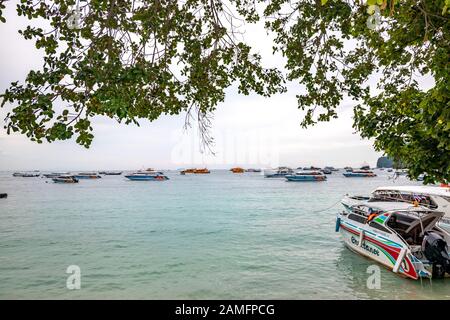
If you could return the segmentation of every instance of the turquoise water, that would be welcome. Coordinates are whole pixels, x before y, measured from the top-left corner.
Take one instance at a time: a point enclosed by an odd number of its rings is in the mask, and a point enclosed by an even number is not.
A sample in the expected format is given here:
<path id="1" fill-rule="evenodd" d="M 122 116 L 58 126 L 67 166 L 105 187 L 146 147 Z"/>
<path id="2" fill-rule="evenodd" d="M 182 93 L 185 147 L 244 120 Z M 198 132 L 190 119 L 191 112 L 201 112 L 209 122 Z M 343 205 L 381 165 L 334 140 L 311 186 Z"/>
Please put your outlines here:
<path id="1" fill-rule="evenodd" d="M 373 263 L 353 253 L 344 247 L 338 234 L 334 232 L 336 211 L 341 208 L 338 202 L 344 194 L 367 194 L 375 187 L 394 183 L 383 173 L 377 178 L 361 179 L 344 178 L 341 173 L 330 175 L 328 181 L 319 183 L 304 183 L 286 182 L 282 179 L 266 179 L 258 173 L 234 174 L 227 171 L 213 171 L 208 175 L 182 175 L 168 171 L 171 180 L 164 182 L 129 182 L 122 176 L 107 176 L 98 180 L 83 180 L 77 185 L 54 184 L 43 178 L 13 178 L 9 172 L 0 173 L 0 192 L 8 192 L 8 199 L 0 199 L 0 298 L 79 299 L 123 298 L 128 299 L 325 299 L 450 299 L 450 280 L 414 281 L 401 278 L 387 270 L 381 268 L 381 289 L 367 289 L 367 267 Z M 81 290 L 66 289 L 66 270 L 69 265 L 78 265 L 81 269 Z M 405 178 L 400 178 L 395 184 L 412 184 Z"/>

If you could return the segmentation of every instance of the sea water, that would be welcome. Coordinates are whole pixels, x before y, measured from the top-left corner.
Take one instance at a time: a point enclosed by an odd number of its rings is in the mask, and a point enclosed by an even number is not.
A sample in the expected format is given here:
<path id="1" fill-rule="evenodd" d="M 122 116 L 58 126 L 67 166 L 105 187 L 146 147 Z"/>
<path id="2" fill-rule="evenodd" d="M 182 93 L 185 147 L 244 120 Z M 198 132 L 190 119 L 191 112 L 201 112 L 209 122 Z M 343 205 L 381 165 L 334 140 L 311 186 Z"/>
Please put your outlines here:
<path id="1" fill-rule="evenodd" d="M 381 267 L 380 289 L 370 289 L 368 268 L 375 263 L 344 248 L 339 234 L 335 232 L 335 215 L 342 207 L 339 201 L 346 193 L 368 195 L 375 187 L 396 184 L 421 184 L 402 177 L 392 181 L 384 170 L 375 178 L 344 178 L 342 172 L 335 172 L 324 182 L 288 182 L 283 179 L 268 179 L 258 173 L 234 174 L 228 171 L 213 171 L 209 174 L 184 176 L 175 171 L 165 172 L 171 180 L 160 182 L 132 182 L 121 176 L 106 176 L 97 180 L 82 180 L 77 184 L 55 184 L 50 179 L 12 177 L 10 172 L 0 173 L 0 192 L 8 192 L 8 199 L 0 199 L 0 299 L 11 299 L 246 299 L 450 299 L 450 279 L 417 281 L 405 279 Z M 68 290 L 68 266 L 77 266 L 80 271 L 80 290 Z"/>

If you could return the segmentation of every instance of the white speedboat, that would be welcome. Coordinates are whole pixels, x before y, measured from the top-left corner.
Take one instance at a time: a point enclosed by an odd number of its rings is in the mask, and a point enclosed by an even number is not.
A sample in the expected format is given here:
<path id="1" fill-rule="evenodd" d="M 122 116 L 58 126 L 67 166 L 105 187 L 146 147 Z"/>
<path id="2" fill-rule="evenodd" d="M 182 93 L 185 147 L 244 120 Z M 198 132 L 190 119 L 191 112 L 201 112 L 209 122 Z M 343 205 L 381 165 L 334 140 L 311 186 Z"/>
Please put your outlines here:
<path id="1" fill-rule="evenodd" d="M 155 171 L 152 169 L 148 169 L 144 171 L 138 171 L 128 175 L 125 175 L 126 178 L 133 181 L 162 181 L 169 180 L 169 178 L 162 172 Z"/>
<path id="2" fill-rule="evenodd" d="M 38 177 L 40 176 L 40 172 L 38 171 L 35 171 L 31 172 L 14 172 L 13 175 L 15 177 Z"/>
<path id="3" fill-rule="evenodd" d="M 279 167 L 276 169 L 264 170 L 264 176 L 267 178 L 284 178 L 285 176 L 293 174 L 294 172 L 291 168 L 285 167 Z"/>
<path id="4" fill-rule="evenodd" d="M 363 204 L 370 205 L 381 202 L 385 203 L 385 210 L 392 210 L 402 208 L 399 204 L 404 203 L 409 204 L 409 206 L 418 205 L 434 210 L 440 211 L 444 213 L 444 217 L 441 219 L 440 223 L 450 226 L 450 188 L 446 187 L 424 186 L 389 186 L 385 187 L 380 187 L 374 190 L 370 196 L 352 196 L 346 195 L 341 202 L 348 211 L 351 211 L 353 206 Z"/>
<path id="5" fill-rule="evenodd" d="M 289 181 L 295 181 L 297 182 L 302 181 L 300 182 L 309 181 L 323 181 L 327 180 L 327 178 L 322 172 L 318 171 L 299 171 L 292 175 L 286 175 L 285 178 Z"/>
<path id="6" fill-rule="evenodd" d="M 369 206 L 362 204 L 353 206 L 350 211 L 345 209 L 337 215 L 336 224 L 336 231 L 341 233 L 344 243 L 348 248 L 385 266 L 394 272 L 409 278 L 416 279 L 423 277 L 430 278 L 442 278 L 450 275 L 450 260 L 448 248 L 450 241 L 450 234 L 437 224 L 445 213 L 424 207 L 414 207 L 395 210 L 386 210 L 382 207 L 387 204 L 382 202 L 374 203 Z M 405 202 L 400 206 L 407 206 Z"/>
<path id="7" fill-rule="evenodd" d="M 49 173 L 43 174 L 43 177 L 53 179 L 51 178 L 56 178 L 62 176 L 68 176 L 71 174 L 68 172 L 51 172 L 53 173 Z"/>

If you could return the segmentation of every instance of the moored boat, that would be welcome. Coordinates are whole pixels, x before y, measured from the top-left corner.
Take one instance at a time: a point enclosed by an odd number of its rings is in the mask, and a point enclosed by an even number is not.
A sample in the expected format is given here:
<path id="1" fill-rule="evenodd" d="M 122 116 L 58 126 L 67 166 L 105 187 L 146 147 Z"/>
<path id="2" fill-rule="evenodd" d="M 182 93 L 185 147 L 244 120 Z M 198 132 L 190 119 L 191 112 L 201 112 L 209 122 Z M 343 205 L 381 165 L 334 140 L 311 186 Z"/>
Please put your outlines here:
<path id="1" fill-rule="evenodd" d="M 195 168 L 189 168 L 191 169 L 186 169 L 181 171 L 180 174 L 184 175 L 187 174 L 208 174 L 211 172 L 206 168 L 199 169 Z"/>
<path id="2" fill-rule="evenodd" d="M 16 177 L 38 177 L 40 176 L 40 172 L 36 171 L 32 171 L 34 172 L 17 172 L 13 173 L 13 176 Z"/>
<path id="3" fill-rule="evenodd" d="M 285 178 L 289 181 L 296 181 L 300 182 L 305 181 L 323 181 L 327 180 L 327 178 L 322 172 L 318 171 L 299 171 L 292 175 L 286 175 Z"/>
<path id="4" fill-rule="evenodd" d="M 262 170 L 261 169 L 249 168 L 245 170 L 245 172 L 260 173 Z"/>
<path id="5" fill-rule="evenodd" d="M 54 177 L 51 179 L 56 183 L 78 183 L 79 181 L 78 179 L 73 176 L 67 175 L 66 176 L 62 176 Z"/>
<path id="6" fill-rule="evenodd" d="M 285 167 L 278 167 L 277 169 L 265 170 L 264 172 L 264 176 L 267 178 L 283 178 L 287 175 L 290 175 L 294 173 L 294 172 L 291 168 Z"/>
<path id="7" fill-rule="evenodd" d="M 163 172 L 153 171 L 139 171 L 133 173 L 129 175 L 125 175 L 126 178 L 133 181 L 162 181 L 169 180 L 169 179 Z"/>
<path id="8" fill-rule="evenodd" d="M 206 168 L 202 168 L 200 169 L 195 169 L 193 173 L 196 174 L 208 174 L 211 172 Z"/>
<path id="9" fill-rule="evenodd" d="M 356 205 L 365 205 L 369 206 L 375 203 L 384 203 L 387 210 L 397 209 L 402 203 L 410 206 L 419 205 L 434 210 L 444 212 L 444 217 L 440 220 L 440 224 L 444 224 L 450 226 L 450 188 L 446 187 L 428 186 L 387 186 L 376 188 L 371 194 L 370 196 L 362 196 L 358 195 L 354 196 L 347 195 L 340 201 L 347 210 L 351 211 L 352 207 Z"/>
<path id="10" fill-rule="evenodd" d="M 77 179 L 98 179 L 102 177 L 96 173 L 92 172 L 82 172 L 77 174 L 76 174 L 73 176 Z"/>
<path id="11" fill-rule="evenodd" d="M 369 258 L 385 266 L 394 272 L 409 278 L 416 279 L 421 277 L 430 278 L 441 278 L 450 275 L 450 261 L 448 249 L 450 242 L 450 234 L 437 224 L 445 213 L 422 207 L 418 207 L 406 209 L 388 210 L 374 206 L 359 205 L 352 207 L 351 211 L 345 210 L 339 213 L 336 220 L 336 231 L 341 233 L 345 245 L 354 252 Z"/>
<path id="12" fill-rule="evenodd" d="M 53 173 L 49 173 L 43 174 L 43 177 L 48 178 L 53 178 L 57 177 L 62 176 L 70 175 L 69 172 L 51 172 Z"/>
<path id="13" fill-rule="evenodd" d="M 235 168 L 231 168 L 230 171 L 234 173 L 244 173 L 244 169 L 240 167 L 233 167 Z"/>
<path id="14" fill-rule="evenodd" d="M 375 177 L 377 176 L 373 171 L 369 170 L 354 170 L 350 172 L 345 172 L 342 174 L 346 177 Z"/>
<path id="15" fill-rule="evenodd" d="M 109 175 L 122 175 L 122 171 L 104 171 L 100 172 L 100 174 Z"/>

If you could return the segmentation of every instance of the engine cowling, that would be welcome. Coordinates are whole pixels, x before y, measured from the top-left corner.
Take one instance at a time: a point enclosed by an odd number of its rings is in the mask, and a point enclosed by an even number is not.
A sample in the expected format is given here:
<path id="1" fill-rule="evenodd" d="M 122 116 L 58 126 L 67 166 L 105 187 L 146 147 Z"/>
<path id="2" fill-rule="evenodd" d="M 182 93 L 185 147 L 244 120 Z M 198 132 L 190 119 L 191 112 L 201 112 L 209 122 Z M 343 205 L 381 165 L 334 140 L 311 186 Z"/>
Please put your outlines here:
<path id="1" fill-rule="evenodd" d="M 443 278 L 446 272 L 450 274 L 450 257 L 448 253 L 448 247 L 446 242 L 443 237 L 438 234 L 434 232 L 429 232 L 425 234 L 422 244 L 422 250 L 425 256 L 429 261 L 432 265 L 432 274 L 433 278 Z"/>

